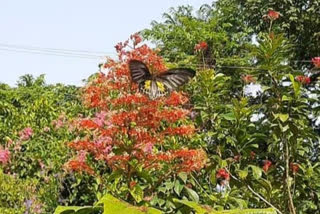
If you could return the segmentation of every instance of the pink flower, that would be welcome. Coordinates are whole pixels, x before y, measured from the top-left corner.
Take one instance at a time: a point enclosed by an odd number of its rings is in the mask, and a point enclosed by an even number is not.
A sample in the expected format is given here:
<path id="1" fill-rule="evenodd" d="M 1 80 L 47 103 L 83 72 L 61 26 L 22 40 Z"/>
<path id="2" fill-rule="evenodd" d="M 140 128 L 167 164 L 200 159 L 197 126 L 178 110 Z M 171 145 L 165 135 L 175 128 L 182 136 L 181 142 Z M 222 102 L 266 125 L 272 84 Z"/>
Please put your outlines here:
<path id="1" fill-rule="evenodd" d="M 314 57 L 313 59 L 312 57 L 312 62 L 316 68 L 320 68 L 320 57 Z"/>
<path id="2" fill-rule="evenodd" d="M 102 111 L 103 112 L 96 113 L 95 118 L 93 120 L 98 126 L 102 127 L 104 124 L 105 118 L 107 114 L 106 112 Z"/>
<path id="3" fill-rule="evenodd" d="M 143 150 L 142 148 L 143 152 L 148 153 L 148 154 L 152 153 L 153 145 L 152 143 L 147 143 L 143 148 Z"/>
<path id="4" fill-rule="evenodd" d="M 53 125 L 55 129 L 57 129 L 61 128 L 64 124 L 64 122 L 62 120 L 58 119 L 59 120 L 55 120 L 52 122 L 52 126 Z"/>
<path id="5" fill-rule="evenodd" d="M 7 149 L 0 149 L 0 162 L 3 164 L 7 164 L 9 162 L 10 158 L 10 151 Z"/>
<path id="6" fill-rule="evenodd" d="M 77 158 L 78 161 L 81 162 L 85 162 L 87 154 L 87 152 L 82 150 L 83 151 L 79 151 Z"/>
<path id="7" fill-rule="evenodd" d="M 108 146 L 102 151 L 106 154 L 109 154 L 112 150 L 112 146 Z"/>
<path id="8" fill-rule="evenodd" d="M 27 140 L 33 135 L 33 131 L 32 128 L 28 127 L 19 132 L 20 139 L 23 140 Z"/>

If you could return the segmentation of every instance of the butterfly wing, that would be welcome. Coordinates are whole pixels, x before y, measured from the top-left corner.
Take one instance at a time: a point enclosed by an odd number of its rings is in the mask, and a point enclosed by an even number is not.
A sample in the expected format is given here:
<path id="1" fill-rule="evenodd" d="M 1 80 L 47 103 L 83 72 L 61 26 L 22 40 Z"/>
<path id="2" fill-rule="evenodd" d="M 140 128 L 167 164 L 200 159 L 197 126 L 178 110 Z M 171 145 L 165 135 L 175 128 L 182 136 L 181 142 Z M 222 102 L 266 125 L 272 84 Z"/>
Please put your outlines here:
<path id="1" fill-rule="evenodd" d="M 186 83 L 192 78 L 194 77 L 196 73 L 193 69 L 187 68 L 177 68 L 173 69 L 170 69 L 167 71 L 156 76 L 155 79 L 156 81 L 160 82 L 165 86 L 168 91 L 172 91 Z"/>
<path id="2" fill-rule="evenodd" d="M 147 80 L 149 80 L 152 78 L 148 68 L 143 62 L 136 60 L 130 60 L 129 63 L 129 68 L 131 76 L 132 81 L 139 84 L 139 85 Z"/>
<path id="3" fill-rule="evenodd" d="M 163 73 L 156 75 L 152 76 L 149 71 L 148 67 L 142 62 L 137 60 L 132 60 L 128 62 L 131 75 L 132 81 L 139 84 L 139 90 L 144 93 L 148 95 L 150 99 L 155 99 L 159 97 L 164 96 L 178 87 L 184 84 L 188 81 L 195 76 L 195 71 L 191 69 L 186 68 L 182 68 L 170 69 Z"/>

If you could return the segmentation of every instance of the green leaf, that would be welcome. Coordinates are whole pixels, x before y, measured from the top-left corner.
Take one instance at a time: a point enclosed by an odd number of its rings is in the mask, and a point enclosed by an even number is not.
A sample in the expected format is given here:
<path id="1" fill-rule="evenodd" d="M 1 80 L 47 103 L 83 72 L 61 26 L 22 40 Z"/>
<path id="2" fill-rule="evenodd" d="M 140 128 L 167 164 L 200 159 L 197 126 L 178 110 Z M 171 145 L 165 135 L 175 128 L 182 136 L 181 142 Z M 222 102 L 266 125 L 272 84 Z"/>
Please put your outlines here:
<path id="1" fill-rule="evenodd" d="M 78 206 L 58 206 L 55 211 L 54 214 L 85 214 L 89 214 L 94 212 L 98 210 L 96 209 L 101 209 L 97 207 L 87 206 L 82 206 L 84 207 Z"/>
<path id="2" fill-rule="evenodd" d="M 196 202 L 192 201 L 184 200 L 173 199 L 174 202 L 177 202 L 185 205 L 191 208 L 198 214 L 204 214 L 208 213 L 208 210 L 207 210 L 202 207 Z"/>
<path id="3" fill-rule="evenodd" d="M 230 113 L 220 115 L 225 119 L 231 121 L 236 120 L 236 117 L 235 116 L 232 112 Z"/>
<path id="4" fill-rule="evenodd" d="M 289 116 L 289 114 L 279 114 L 279 117 L 282 122 L 286 122 L 288 120 Z"/>
<path id="5" fill-rule="evenodd" d="M 183 184 L 180 184 L 179 180 L 176 180 L 175 183 L 174 187 L 174 191 L 176 192 L 179 197 L 180 195 L 180 194 L 184 186 Z"/>
<path id="6" fill-rule="evenodd" d="M 262 175 L 262 171 L 261 168 L 258 167 L 253 165 L 249 165 L 248 167 L 252 169 L 253 175 L 253 176 L 255 179 L 259 179 Z"/>
<path id="7" fill-rule="evenodd" d="M 282 101 L 290 101 L 291 99 L 291 98 L 285 95 L 282 96 Z"/>
<path id="8" fill-rule="evenodd" d="M 147 207 L 136 207 L 126 202 L 120 200 L 116 198 L 109 194 L 105 194 L 96 204 L 96 206 L 100 206 L 98 205 L 103 204 L 104 210 L 103 214 L 118 214 L 122 213 L 139 214 L 159 214 L 163 213 L 159 210 L 153 208 Z"/>
<path id="9" fill-rule="evenodd" d="M 248 173 L 248 171 L 246 170 L 237 170 L 238 174 L 240 178 L 241 179 L 245 179 L 247 177 Z"/>
<path id="10" fill-rule="evenodd" d="M 173 199 L 174 202 L 177 202 L 185 205 L 191 208 L 195 211 L 196 214 L 277 214 L 277 213 L 273 208 L 261 209 L 241 209 L 225 210 L 219 211 L 213 210 L 213 208 L 206 206 L 205 207 L 195 202 L 184 200 Z M 237 203 L 240 203 L 245 206 L 246 206 L 246 202 L 243 201 L 245 200 L 241 200 L 241 203 L 240 201 Z"/>
<path id="11" fill-rule="evenodd" d="M 295 97 L 297 97 L 301 94 L 300 93 L 301 89 L 300 91 L 301 84 L 300 84 L 297 82 L 295 80 L 292 74 L 289 74 L 289 77 L 292 83 L 292 86 L 294 90 Z"/>
<path id="12" fill-rule="evenodd" d="M 182 172 L 178 174 L 179 178 L 181 178 L 184 183 L 186 183 L 188 175 L 186 174 L 188 173 Z"/>
<path id="13" fill-rule="evenodd" d="M 144 196 L 144 194 L 143 190 L 140 185 L 136 184 L 138 185 L 136 185 L 130 190 L 129 190 L 131 195 L 135 200 L 138 203 L 142 201 Z"/>
<path id="14" fill-rule="evenodd" d="M 216 170 L 212 170 L 211 174 L 210 175 L 210 180 L 212 184 L 216 185 Z"/>
<path id="15" fill-rule="evenodd" d="M 188 194 L 192 200 L 192 201 L 199 202 L 199 197 L 197 193 L 193 190 L 187 187 L 184 188 L 187 190 Z"/>

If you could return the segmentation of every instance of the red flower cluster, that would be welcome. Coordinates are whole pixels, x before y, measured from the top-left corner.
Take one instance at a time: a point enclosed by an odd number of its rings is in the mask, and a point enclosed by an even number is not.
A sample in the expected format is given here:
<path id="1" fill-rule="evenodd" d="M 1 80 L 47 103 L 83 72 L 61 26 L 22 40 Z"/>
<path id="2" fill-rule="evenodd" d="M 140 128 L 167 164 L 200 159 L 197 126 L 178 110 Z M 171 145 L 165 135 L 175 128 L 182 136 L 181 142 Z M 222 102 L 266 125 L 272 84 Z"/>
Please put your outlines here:
<path id="1" fill-rule="evenodd" d="M 312 62 L 316 68 L 320 68 L 320 57 L 314 57 L 313 59 L 312 57 Z"/>
<path id="2" fill-rule="evenodd" d="M 112 104 L 117 105 L 122 105 L 145 104 L 149 102 L 149 99 L 147 97 L 140 94 L 136 94 L 132 95 L 130 94 L 128 95 L 114 99 L 112 100 Z"/>
<path id="3" fill-rule="evenodd" d="M 200 149 L 196 150 L 193 150 L 183 149 L 181 150 L 172 151 L 173 160 L 177 161 L 178 159 L 180 163 L 181 164 L 176 165 L 177 170 L 178 174 L 180 172 L 187 172 L 198 171 L 206 166 L 207 156 L 204 150 Z"/>
<path id="4" fill-rule="evenodd" d="M 272 164 L 272 162 L 268 160 L 264 160 L 263 163 L 263 168 L 264 172 L 268 172 L 268 171 Z"/>
<path id="5" fill-rule="evenodd" d="M 169 122 L 175 122 L 182 118 L 184 118 L 191 113 L 189 112 L 191 111 L 180 109 L 174 109 L 172 110 L 164 110 L 160 112 L 159 111 L 158 117 Z"/>
<path id="6" fill-rule="evenodd" d="M 67 164 L 66 166 L 68 170 L 69 169 L 73 171 L 79 172 L 82 173 L 80 172 L 85 172 L 92 175 L 94 174 L 94 170 L 90 167 L 84 162 L 76 160 L 70 160 Z"/>
<path id="7" fill-rule="evenodd" d="M 85 172 L 92 175 L 94 174 L 94 170 L 89 166 L 86 164 L 85 160 L 86 156 L 86 152 L 81 150 L 76 158 L 77 159 L 71 160 L 67 162 L 65 167 L 70 170 L 78 172 Z"/>
<path id="8" fill-rule="evenodd" d="M 189 99 L 185 96 L 184 96 L 180 93 L 173 91 L 170 95 L 166 100 L 166 104 L 172 106 L 177 106 L 182 105 L 188 102 Z"/>
<path id="9" fill-rule="evenodd" d="M 137 45 L 142 42 L 142 40 L 141 36 L 137 33 L 134 34 L 130 36 L 130 39 L 133 40 L 135 46 L 136 45 Z"/>
<path id="10" fill-rule="evenodd" d="M 85 119 L 80 121 L 80 126 L 82 126 L 84 128 L 91 129 L 95 129 L 100 127 L 98 124 L 93 121 L 88 119 Z"/>
<path id="11" fill-rule="evenodd" d="M 171 127 L 167 128 L 164 132 L 164 134 L 172 136 L 178 135 L 183 136 L 189 136 L 193 134 L 195 130 L 196 129 L 192 126 L 180 126 L 182 127 L 177 127 L 173 128 Z"/>
<path id="12" fill-rule="evenodd" d="M 145 165 L 147 168 L 154 169 L 159 169 L 163 163 L 171 165 L 172 169 L 173 170 L 178 173 L 181 172 L 186 172 L 188 173 L 194 171 L 198 171 L 206 166 L 207 157 L 206 153 L 202 149 L 192 150 L 184 149 L 180 149 L 182 150 L 169 151 L 166 153 L 150 154 L 145 161 Z"/>
<path id="13" fill-rule="evenodd" d="M 268 13 L 268 15 L 267 15 L 270 20 L 275 20 L 279 18 L 280 14 L 279 12 L 273 10 L 269 10 Z"/>
<path id="14" fill-rule="evenodd" d="M 297 81 L 303 84 L 310 84 L 311 82 L 311 81 L 310 77 L 300 75 L 295 77 L 296 81 Z"/>
<path id="15" fill-rule="evenodd" d="M 130 166 L 130 162 L 135 161 L 145 170 L 151 172 L 162 173 L 162 170 L 155 169 L 170 169 L 171 172 L 189 172 L 203 168 L 207 159 L 206 154 L 203 150 L 193 150 L 183 149 L 171 150 L 163 145 L 169 143 L 167 136 L 180 137 L 189 137 L 194 133 L 195 129 L 192 125 L 183 125 L 190 111 L 182 108 L 181 106 L 188 102 L 188 98 L 182 93 L 173 92 L 170 96 L 160 98 L 155 100 L 151 100 L 146 96 L 138 92 L 137 84 L 131 82 L 131 78 L 128 66 L 128 61 L 134 59 L 142 61 L 150 68 L 150 72 L 162 72 L 167 69 L 162 58 L 155 53 L 152 49 L 145 45 L 140 45 L 141 37 L 137 34 L 131 35 L 131 45 L 129 40 L 123 43 L 119 43 L 116 47 L 117 52 L 119 56 L 119 62 L 108 58 L 101 68 L 106 70 L 106 74 L 101 73 L 83 89 L 84 102 L 97 112 L 93 118 L 78 119 L 78 131 L 82 133 L 83 139 L 69 143 L 69 147 L 81 154 L 87 154 L 99 161 L 104 161 L 111 170 L 122 169 L 123 173 L 132 173 L 133 168 Z M 85 171 L 91 174 L 93 169 L 86 165 L 84 157 L 80 158 L 79 156 L 75 159 L 71 160 L 67 163 L 68 169 L 75 171 Z M 206 43 L 200 43 L 200 48 L 207 48 Z"/>
<path id="16" fill-rule="evenodd" d="M 199 42 L 199 43 L 195 45 L 194 49 L 196 50 L 194 51 L 202 51 L 207 49 L 208 48 L 208 44 L 204 41 L 203 41 Z"/>
<path id="17" fill-rule="evenodd" d="M 217 179 L 222 178 L 224 180 L 230 180 L 230 176 L 228 172 L 224 169 L 219 169 L 216 173 L 216 178 L 219 178 Z"/>

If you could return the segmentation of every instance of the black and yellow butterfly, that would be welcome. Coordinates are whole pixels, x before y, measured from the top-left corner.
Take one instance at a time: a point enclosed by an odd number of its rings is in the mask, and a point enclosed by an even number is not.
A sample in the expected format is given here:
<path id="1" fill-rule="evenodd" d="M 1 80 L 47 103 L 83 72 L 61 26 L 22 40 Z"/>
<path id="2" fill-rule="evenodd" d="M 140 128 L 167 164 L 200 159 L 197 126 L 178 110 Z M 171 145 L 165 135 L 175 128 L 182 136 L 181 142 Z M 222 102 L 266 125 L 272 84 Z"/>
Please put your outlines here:
<path id="1" fill-rule="evenodd" d="M 178 68 L 170 69 L 162 73 L 158 74 L 151 74 L 147 66 L 143 62 L 136 60 L 129 60 L 129 67 L 132 81 L 138 84 L 140 92 L 144 93 L 148 95 L 150 99 L 155 99 L 166 95 L 187 82 L 194 77 L 196 72 L 189 68 Z"/>

